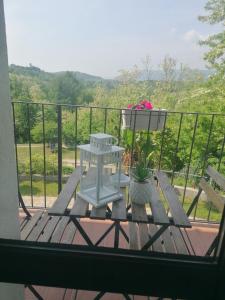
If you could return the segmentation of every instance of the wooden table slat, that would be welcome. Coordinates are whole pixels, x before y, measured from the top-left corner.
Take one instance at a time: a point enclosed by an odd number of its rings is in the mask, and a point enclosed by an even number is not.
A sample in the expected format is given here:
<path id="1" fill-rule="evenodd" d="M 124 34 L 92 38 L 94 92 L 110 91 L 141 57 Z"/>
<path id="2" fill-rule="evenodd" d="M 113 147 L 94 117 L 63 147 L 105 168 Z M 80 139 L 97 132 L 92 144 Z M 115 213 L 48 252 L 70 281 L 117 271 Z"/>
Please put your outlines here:
<path id="1" fill-rule="evenodd" d="M 165 248 L 165 252 L 168 253 L 176 253 L 176 249 L 171 236 L 169 229 L 167 228 L 162 234 L 161 239 L 162 237 L 163 244 Z"/>
<path id="2" fill-rule="evenodd" d="M 139 223 L 138 227 L 139 231 L 140 246 L 142 250 L 142 247 L 148 242 L 150 237 L 149 238 L 148 229 L 148 225 L 145 223 Z"/>
<path id="3" fill-rule="evenodd" d="M 52 207 L 48 210 L 49 214 L 58 214 L 63 215 L 65 212 L 69 203 L 70 202 L 73 195 L 80 180 L 80 167 L 77 167 L 70 176 L 68 180 Z"/>
<path id="4" fill-rule="evenodd" d="M 146 211 L 145 204 L 141 205 L 137 204 L 133 202 L 131 203 L 132 217 L 132 221 L 137 222 L 147 222 L 148 220 L 147 214 Z"/>
<path id="5" fill-rule="evenodd" d="M 118 200 L 113 202 L 112 207 L 112 213 L 111 218 L 115 220 L 122 220 L 122 221 L 127 219 L 126 204 L 126 190 L 125 188 L 121 188 L 121 192 L 123 196 L 122 199 Z"/>
<path id="6" fill-rule="evenodd" d="M 137 227 L 136 223 L 132 222 L 129 222 L 128 226 L 129 228 L 129 248 L 133 250 L 137 250 L 140 249 L 138 239 Z"/>
<path id="7" fill-rule="evenodd" d="M 56 228 L 56 226 L 60 219 L 60 217 L 56 216 L 52 216 L 54 217 L 51 217 L 44 229 L 43 235 L 42 233 L 38 239 L 38 241 L 43 242 L 48 242 L 50 239 L 53 233 L 55 228 Z"/>
<path id="8" fill-rule="evenodd" d="M 184 210 L 174 189 L 170 184 L 168 180 L 168 177 L 163 173 L 158 171 L 157 173 L 156 171 L 156 175 L 159 181 L 159 183 L 165 198 L 168 201 L 170 209 L 174 223 L 176 226 L 185 227 L 191 227 L 190 221 L 189 221 L 187 216 Z"/>
<path id="9" fill-rule="evenodd" d="M 58 223 L 53 233 L 51 240 L 52 243 L 58 243 L 60 242 L 63 235 L 64 231 L 66 227 L 69 222 L 70 218 L 66 216 L 65 216 L 63 217 L 62 217 L 60 221 Z"/>
<path id="10" fill-rule="evenodd" d="M 160 237 L 153 243 L 152 248 L 152 250 L 155 251 L 159 252 L 163 252 L 163 248 L 161 240 L 161 237 Z M 149 224 L 149 235 L 152 237 L 159 229 L 157 225 L 153 224 Z"/>
<path id="11" fill-rule="evenodd" d="M 42 217 L 37 224 L 33 229 L 29 236 L 27 238 L 28 241 L 37 241 L 39 237 L 50 218 L 50 216 L 46 213 L 45 212 L 42 216 Z"/>
<path id="12" fill-rule="evenodd" d="M 75 198 L 74 204 L 70 212 L 70 216 L 85 217 L 86 215 L 86 214 L 88 207 L 88 202 L 87 202 L 84 200 L 78 195 L 77 194 L 76 200 Z"/>
<path id="13" fill-rule="evenodd" d="M 176 246 L 177 252 L 177 253 L 182 254 L 186 254 L 190 253 L 188 251 L 185 243 L 181 233 L 179 229 L 180 228 L 178 228 L 174 226 L 170 226 L 170 230 L 172 234 L 172 239 L 173 237 Z"/>
<path id="14" fill-rule="evenodd" d="M 33 216 L 26 224 L 23 228 L 21 232 L 21 238 L 22 240 L 26 240 L 26 239 L 30 233 L 41 217 L 43 213 L 43 211 L 38 211 L 38 212 L 33 215 Z"/>
<path id="15" fill-rule="evenodd" d="M 152 212 L 153 218 L 155 224 L 169 224 L 170 222 L 165 209 L 161 200 L 160 197 L 159 191 L 158 191 L 154 181 L 153 179 L 150 180 L 151 184 L 151 188 L 152 196 L 150 200 L 150 204 Z"/>
<path id="16" fill-rule="evenodd" d="M 107 205 L 104 205 L 104 206 L 97 208 L 96 208 L 93 206 L 91 211 L 90 218 L 101 219 L 105 219 L 106 217 L 106 213 Z"/>

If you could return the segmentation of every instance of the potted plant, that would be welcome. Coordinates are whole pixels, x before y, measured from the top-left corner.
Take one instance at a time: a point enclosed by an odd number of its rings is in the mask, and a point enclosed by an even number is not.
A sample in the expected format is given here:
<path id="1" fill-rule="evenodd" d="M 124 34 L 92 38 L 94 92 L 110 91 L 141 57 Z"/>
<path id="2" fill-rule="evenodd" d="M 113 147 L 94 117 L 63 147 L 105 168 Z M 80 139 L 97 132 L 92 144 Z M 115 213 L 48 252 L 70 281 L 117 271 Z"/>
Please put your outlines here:
<path id="1" fill-rule="evenodd" d="M 123 129 L 140 130 L 162 130 L 164 126 L 166 115 L 166 110 L 164 109 L 158 109 L 154 108 L 152 103 L 146 99 L 145 99 L 138 102 L 140 103 L 134 104 L 129 104 L 126 109 L 122 110 Z"/>
<path id="2" fill-rule="evenodd" d="M 149 179 L 151 176 L 151 172 L 149 168 L 147 168 L 144 162 L 137 162 L 135 166 L 131 171 L 131 178 L 129 192 L 131 199 L 131 201 L 137 204 L 143 204 L 148 203 L 151 197 L 151 185 Z"/>
<path id="3" fill-rule="evenodd" d="M 153 152 L 150 152 L 151 148 L 151 141 L 149 136 L 147 140 L 143 145 L 142 143 L 141 147 L 139 143 L 139 148 L 137 153 L 137 157 L 133 167 L 131 169 L 130 174 L 131 176 L 129 192 L 131 199 L 131 201 L 137 204 L 143 204 L 149 202 L 149 201 L 151 197 L 151 185 L 149 180 L 152 174 L 149 165 L 150 156 L 151 157 Z"/>

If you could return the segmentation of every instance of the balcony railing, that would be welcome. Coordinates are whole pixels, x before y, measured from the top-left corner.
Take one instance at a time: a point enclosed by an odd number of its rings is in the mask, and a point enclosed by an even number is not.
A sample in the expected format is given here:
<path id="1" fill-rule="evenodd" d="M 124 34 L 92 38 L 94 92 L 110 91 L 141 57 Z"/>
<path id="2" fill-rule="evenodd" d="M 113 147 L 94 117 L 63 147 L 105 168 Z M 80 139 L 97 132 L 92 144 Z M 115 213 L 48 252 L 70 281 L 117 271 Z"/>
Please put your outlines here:
<path id="1" fill-rule="evenodd" d="M 131 129 L 123 129 L 122 123 L 124 110 L 115 108 L 45 103 L 13 102 L 13 108 L 17 165 L 19 188 L 24 198 L 26 205 L 33 208 L 39 207 L 44 208 L 50 206 L 60 191 L 67 177 L 79 163 L 79 152 L 77 148 L 79 144 L 88 143 L 90 133 L 102 132 L 111 134 L 117 138 L 118 144 L 126 149 L 123 162 L 123 171 L 128 172 L 131 165 L 135 162 L 135 158 L 139 145 L 148 142 L 149 148 L 149 160 L 152 169 L 161 169 L 168 173 L 172 184 L 176 187 L 183 206 L 186 210 L 197 191 L 195 188 L 200 178 L 204 176 L 206 167 L 210 164 L 224 175 L 225 171 L 225 114 L 207 113 L 195 113 L 166 111 L 164 123 L 162 129 L 157 131 L 151 131 L 150 123 L 153 114 L 149 111 L 149 126 L 144 130 L 136 130 L 136 114 Z M 221 216 L 214 206 L 208 204 L 203 194 L 191 217 L 194 220 L 208 222 L 218 222 Z"/>

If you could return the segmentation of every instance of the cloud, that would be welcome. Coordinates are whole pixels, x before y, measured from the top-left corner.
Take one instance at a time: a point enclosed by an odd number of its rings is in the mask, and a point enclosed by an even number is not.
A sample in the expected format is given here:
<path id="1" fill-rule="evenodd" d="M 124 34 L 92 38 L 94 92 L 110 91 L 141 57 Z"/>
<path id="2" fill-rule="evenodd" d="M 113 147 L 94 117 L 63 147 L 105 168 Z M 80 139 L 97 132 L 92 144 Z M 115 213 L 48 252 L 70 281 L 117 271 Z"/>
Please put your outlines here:
<path id="1" fill-rule="evenodd" d="M 193 29 L 188 31 L 183 35 L 183 40 L 187 41 L 185 42 L 195 43 L 202 39 L 204 39 L 204 36 L 200 34 L 200 33 Z"/>

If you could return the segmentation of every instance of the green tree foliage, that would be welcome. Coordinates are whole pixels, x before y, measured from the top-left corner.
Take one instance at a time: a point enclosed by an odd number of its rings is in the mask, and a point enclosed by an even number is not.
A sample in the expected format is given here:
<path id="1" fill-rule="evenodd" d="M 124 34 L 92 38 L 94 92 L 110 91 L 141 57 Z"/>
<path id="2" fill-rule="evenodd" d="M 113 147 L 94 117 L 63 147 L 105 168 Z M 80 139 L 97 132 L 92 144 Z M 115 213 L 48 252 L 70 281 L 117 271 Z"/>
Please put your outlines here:
<path id="1" fill-rule="evenodd" d="M 75 77 L 72 72 L 64 72 L 66 73 L 61 73 L 55 77 L 52 81 L 51 86 L 51 98 L 52 98 L 54 102 L 70 104 L 79 104 L 80 100 L 81 88 L 81 84 Z"/>
<path id="2" fill-rule="evenodd" d="M 205 6 L 206 11 L 210 14 L 204 16 L 200 16 L 198 20 L 211 24 L 221 24 L 223 29 L 222 31 L 216 34 L 210 36 L 205 40 L 200 43 L 207 46 L 211 49 L 205 54 L 205 58 L 208 62 L 212 68 L 216 69 L 223 77 L 225 73 L 225 32 L 224 28 L 225 24 L 225 0 L 208 0 Z"/>

